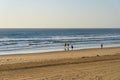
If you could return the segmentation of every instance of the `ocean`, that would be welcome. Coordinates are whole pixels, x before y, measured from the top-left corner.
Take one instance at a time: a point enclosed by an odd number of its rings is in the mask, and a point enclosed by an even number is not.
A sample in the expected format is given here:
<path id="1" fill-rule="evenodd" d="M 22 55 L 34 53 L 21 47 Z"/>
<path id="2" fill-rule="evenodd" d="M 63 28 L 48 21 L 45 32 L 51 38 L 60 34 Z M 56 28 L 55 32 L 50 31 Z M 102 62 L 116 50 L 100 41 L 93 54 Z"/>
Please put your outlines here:
<path id="1" fill-rule="evenodd" d="M 58 51 L 63 51 L 64 49 L 64 44 L 65 42 L 69 43 L 69 44 L 74 46 L 74 49 L 78 49 L 93 48 L 99 48 L 101 43 L 106 47 L 120 46 L 120 28 L 116 28 L 102 29 L 94 29 L 96 28 L 88 29 L 83 29 L 79 28 L 75 29 L 67 29 L 69 28 L 61 29 L 43 29 L 37 28 L 35 29 L 0 29 L 0 55 L 11 54 L 19 54 L 26 53 L 41 52 Z"/>

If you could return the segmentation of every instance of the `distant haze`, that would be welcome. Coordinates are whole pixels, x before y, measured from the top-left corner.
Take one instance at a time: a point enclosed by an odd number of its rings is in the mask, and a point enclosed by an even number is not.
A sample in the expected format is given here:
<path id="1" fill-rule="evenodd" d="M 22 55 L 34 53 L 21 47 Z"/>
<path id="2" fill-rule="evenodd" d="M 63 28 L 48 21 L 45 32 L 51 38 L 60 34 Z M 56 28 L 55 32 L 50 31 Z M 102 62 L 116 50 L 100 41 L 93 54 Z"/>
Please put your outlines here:
<path id="1" fill-rule="evenodd" d="M 120 0 L 0 0 L 0 28 L 120 28 Z"/>

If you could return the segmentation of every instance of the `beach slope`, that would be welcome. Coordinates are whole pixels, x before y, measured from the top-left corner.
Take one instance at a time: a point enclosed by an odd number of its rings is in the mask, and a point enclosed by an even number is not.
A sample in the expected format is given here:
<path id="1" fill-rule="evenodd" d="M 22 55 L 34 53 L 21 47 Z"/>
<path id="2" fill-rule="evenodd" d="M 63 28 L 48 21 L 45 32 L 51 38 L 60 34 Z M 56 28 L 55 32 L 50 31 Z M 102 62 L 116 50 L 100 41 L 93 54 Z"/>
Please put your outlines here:
<path id="1" fill-rule="evenodd" d="M 107 48 L 101 49 L 97 48 L 91 49 L 86 49 L 71 51 L 60 51 L 56 52 L 38 53 L 28 54 L 10 55 L 1 55 L 0 58 L 0 80 L 119 80 L 120 78 L 120 47 L 116 47 L 112 48 Z"/>

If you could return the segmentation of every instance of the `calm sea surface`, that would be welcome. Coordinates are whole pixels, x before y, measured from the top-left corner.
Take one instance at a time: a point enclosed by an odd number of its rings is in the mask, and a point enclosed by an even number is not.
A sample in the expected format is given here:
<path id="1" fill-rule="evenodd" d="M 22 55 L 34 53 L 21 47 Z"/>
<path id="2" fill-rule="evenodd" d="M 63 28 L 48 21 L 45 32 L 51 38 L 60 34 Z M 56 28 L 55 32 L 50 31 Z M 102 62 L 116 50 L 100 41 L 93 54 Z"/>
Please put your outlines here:
<path id="1" fill-rule="evenodd" d="M 53 51 L 64 50 L 64 43 L 65 41 L 74 46 L 74 49 L 92 48 L 96 47 L 100 47 L 100 44 L 103 43 L 105 47 L 120 46 L 120 28 L 116 28 L 118 29 L 0 29 L 0 54 L 8 54 L 19 53 L 36 52 L 42 52 Z"/>

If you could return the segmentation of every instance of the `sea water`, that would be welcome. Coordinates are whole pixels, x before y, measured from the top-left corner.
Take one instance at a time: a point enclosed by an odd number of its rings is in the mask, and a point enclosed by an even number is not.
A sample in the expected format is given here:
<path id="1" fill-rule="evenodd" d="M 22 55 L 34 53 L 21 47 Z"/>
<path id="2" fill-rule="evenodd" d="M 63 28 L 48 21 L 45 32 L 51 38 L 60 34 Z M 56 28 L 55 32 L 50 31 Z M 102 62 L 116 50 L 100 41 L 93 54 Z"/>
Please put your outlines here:
<path id="1" fill-rule="evenodd" d="M 100 44 L 103 44 L 105 48 L 106 47 L 120 46 L 120 28 L 115 28 L 117 29 L 112 28 L 106 29 L 94 29 L 96 28 L 88 29 L 79 29 L 81 28 L 73 29 L 67 29 L 69 28 L 63 29 L 42 29 L 38 28 L 34 29 L 15 29 L 11 28 L 13 29 L 0 29 L 0 55 L 9 54 L 26 53 L 41 52 L 58 51 L 63 51 L 64 49 L 64 44 L 65 42 L 69 43 L 69 44 L 74 46 L 74 49 L 94 48 L 100 47 Z"/>

